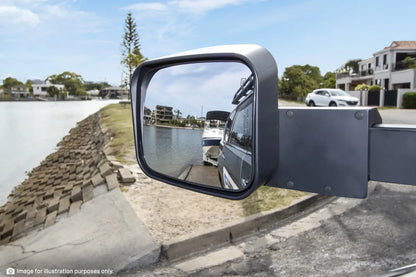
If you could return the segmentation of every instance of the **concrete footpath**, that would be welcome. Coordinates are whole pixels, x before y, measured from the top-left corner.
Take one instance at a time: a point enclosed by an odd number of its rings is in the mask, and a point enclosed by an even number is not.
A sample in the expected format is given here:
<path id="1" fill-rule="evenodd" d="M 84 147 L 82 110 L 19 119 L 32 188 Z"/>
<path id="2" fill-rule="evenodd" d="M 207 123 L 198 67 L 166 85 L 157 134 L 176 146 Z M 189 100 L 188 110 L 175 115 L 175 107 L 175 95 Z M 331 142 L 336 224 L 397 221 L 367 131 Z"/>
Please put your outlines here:
<path id="1" fill-rule="evenodd" d="M 115 189 L 109 192 L 105 192 L 82 206 L 79 212 L 71 216 L 65 216 L 57 219 L 56 224 L 37 232 L 33 232 L 22 238 L 9 243 L 0 247 L 0 276 L 4 275 L 7 269 L 16 271 L 16 276 L 36 275 L 41 276 L 94 275 L 106 275 L 115 274 L 125 270 L 133 271 L 141 267 L 157 262 L 160 255 L 160 246 L 156 244 L 148 232 L 144 224 L 140 221 L 119 189 Z"/>
<path id="2" fill-rule="evenodd" d="M 186 235 L 163 243 L 161 247 L 161 259 L 170 261 L 171 262 L 180 260 L 220 247 L 232 244 L 244 238 L 261 233 L 277 225 L 285 224 L 287 219 L 298 216 L 304 216 L 304 212 L 307 210 L 310 212 L 323 206 L 333 201 L 336 197 L 331 197 L 313 194 L 298 199 L 290 205 L 286 207 L 263 212 L 242 218 L 220 227 L 214 227 L 210 229 Z"/>
<path id="3" fill-rule="evenodd" d="M 123 273 L 134 273 L 162 261 L 169 263 L 184 259 L 190 256 L 228 245 L 248 236 L 260 233 L 277 224 L 285 224 L 285 219 L 295 216 L 303 216 L 303 211 L 316 209 L 332 201 L 335 198 L 316 195 L 307 196 L 299 200 L 288 207 L 258 214 L 248 217 L 219 228 L 215 228 L 166 242 L 161 245 L 156 244 L 143 223 L 137 216 L 119 189 L 115 189 L 109 192 L 104 191 L 100 193 L 96 190 L 94 199 L 84 204 L 78 213 L 70 216 L 64 214 L 58 217 L 55 224 L 47 228 L 29 233 L 28 235 L 0 247 L 0 276 L 10 270 L 15 270 L 17 276 L 93 276 L 119 275 Z"/>

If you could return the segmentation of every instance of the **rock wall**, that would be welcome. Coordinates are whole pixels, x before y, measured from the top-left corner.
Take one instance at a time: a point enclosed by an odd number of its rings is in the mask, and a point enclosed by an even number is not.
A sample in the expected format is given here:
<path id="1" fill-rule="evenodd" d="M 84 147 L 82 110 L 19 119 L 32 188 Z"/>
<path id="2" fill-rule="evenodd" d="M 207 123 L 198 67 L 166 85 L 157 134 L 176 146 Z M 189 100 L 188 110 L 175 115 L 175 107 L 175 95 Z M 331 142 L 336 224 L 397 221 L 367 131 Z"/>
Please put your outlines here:
<path id="1" fill-rule="evenodd" d="M 106 157 L 104 150 L 105 144 L 109 140 L 102 131 L 100 124 L 100 116 L 97 112 L 77 124 L 59 144 L 58 150 L 45 158 L 40 165 L 32 170 L 28 178 L 13 190 L 9 197 L 9 201 L 0 208 L 0 246 L 21 237 L 30 231 L 46 228 L 54 223 L 57 219 L 74 214 L 81 208 L 83 203 L 91 200 L 95 196 L 116 188 L 120 185 L 118 179 L 118 172 L 115 167 Z"/>

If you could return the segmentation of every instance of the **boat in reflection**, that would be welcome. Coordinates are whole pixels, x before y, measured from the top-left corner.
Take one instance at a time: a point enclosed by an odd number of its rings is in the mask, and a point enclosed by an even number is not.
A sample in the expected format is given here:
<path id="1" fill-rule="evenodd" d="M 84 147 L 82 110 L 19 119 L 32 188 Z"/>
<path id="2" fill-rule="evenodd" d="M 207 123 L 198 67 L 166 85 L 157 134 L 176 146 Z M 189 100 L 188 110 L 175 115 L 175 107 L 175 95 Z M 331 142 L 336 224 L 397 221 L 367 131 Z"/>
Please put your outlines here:
<path id="1" fill-rule="evenodd" d="M 204 165 L 210 165 L 217 166 L 219 153 L 220 153 L 219 148 L 220 143 L 223 137 L 225 124 L 230 113 L 226 111 L 209 111 L 206 115 L 206 119 L 204 129 L 202 136 L 202 141 L 203 159 Z"/>

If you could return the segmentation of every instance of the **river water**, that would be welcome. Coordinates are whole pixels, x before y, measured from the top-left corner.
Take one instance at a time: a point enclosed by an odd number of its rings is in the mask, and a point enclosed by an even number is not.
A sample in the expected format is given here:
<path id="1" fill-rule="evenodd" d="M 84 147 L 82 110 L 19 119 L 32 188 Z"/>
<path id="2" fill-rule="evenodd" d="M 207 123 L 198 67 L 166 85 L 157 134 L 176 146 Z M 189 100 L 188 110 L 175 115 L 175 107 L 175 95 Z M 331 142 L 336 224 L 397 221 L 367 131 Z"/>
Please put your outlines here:
<path id="1" fill-rule="evenodd" d="M 39 165 L 42 160 L 49 154 L 55 151 L 57 143 L 67 134 L 71 128 L 75 127 L 78 122 L 107 105 L 119 101 L 111 101 L 93 100 L 90 101 L 36 102 L 0 102 L 0 194 L 0 206 L 6 202 L 7 197 L 14 187 L 22 182 L 26 177 L 26 172 Z"/>
<path id="2" fill-rule="evenodd" d="M 202 137 L 203 129 L 197 129 L 170 128 L 150 126 L 144 126 L 143 135 L 143 146 L 147 164 L 153 169 L 159 172 L 176 177 L 186 168 L 191 165 L 203 165 L 202 154 Z"/>

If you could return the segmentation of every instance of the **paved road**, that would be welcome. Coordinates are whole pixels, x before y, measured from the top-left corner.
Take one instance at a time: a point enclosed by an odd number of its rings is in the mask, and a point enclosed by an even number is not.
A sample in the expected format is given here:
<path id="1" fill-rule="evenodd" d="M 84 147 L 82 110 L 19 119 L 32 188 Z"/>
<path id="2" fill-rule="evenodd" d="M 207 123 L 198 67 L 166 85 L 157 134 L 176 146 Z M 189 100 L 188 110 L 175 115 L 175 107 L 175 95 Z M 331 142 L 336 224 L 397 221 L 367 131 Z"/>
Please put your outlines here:
<path id="1" fill-rule="evenodd" d="M 385 124 L 416 124 L 416 110 L 394 109 L 380 109 L 379 111 Z M 279 107 L 307 107 L 306 105 L 298 102 L 291 102 L 283 100 L 279 100 Z"/>
<path id="2" fill-rule="evenodd" d="M 392 109 L 388 109 L 384 110 L 379 110 L 383 120 L 383 123 L 390 124 L 416 124 L 416 110 L 393 109 Z"/>
<path id="3" fill-rule="evenodd" d="M 231 246 L 196 257 L 170 264 L 163 263 L 153 268 L 138 272 L 128 276 L 290 276 L 373 276 L 387 271 L 391 269 L 415 263 L 416 259 L 416 225 L 414 221 L 416 217 L 416 187 L 412 186 L 371 183 L 369 197 L 363 200 L 339 198 L 325 207 L 291 222 L 286 225 L 272 229 L 256 237 L 251 237 L 244 241 L 238 242 Z"/>

